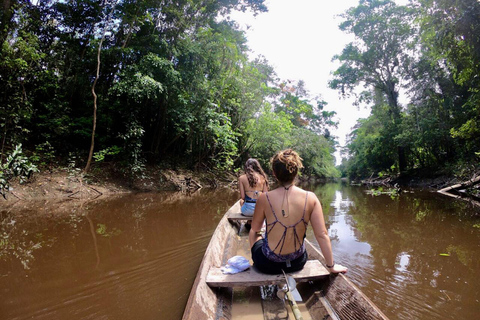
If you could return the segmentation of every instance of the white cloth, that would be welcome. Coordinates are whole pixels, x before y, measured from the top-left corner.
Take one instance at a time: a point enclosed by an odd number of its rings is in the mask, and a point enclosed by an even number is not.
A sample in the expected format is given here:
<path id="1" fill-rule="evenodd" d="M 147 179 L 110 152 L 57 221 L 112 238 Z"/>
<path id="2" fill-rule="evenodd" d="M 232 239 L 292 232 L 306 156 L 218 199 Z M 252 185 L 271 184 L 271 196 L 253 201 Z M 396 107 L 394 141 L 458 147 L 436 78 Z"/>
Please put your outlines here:
<path id="1" fill-rule="evenodd" d="M 225 266 L 221 267 L 221 271 L 225 274 L 233 274 L 238 273 L 244 271 L 250 267 L 250 265 L 249 260 L 242 256 L 235 256 L 229 259 L 228 259 L 227 263 Z"/>

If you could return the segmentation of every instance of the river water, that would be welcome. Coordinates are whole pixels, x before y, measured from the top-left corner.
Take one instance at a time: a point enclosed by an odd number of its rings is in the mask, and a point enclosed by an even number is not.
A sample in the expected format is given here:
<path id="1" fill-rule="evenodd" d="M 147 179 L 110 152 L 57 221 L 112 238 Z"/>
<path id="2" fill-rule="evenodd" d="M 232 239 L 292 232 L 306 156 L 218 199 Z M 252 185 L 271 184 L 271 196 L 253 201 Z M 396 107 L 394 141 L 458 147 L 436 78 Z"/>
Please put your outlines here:
<path id="1" fill-rule="evenodd" d="M 127 194 L 89 202 L 80 201 L 21 203 L 0 209 L 0 319 L 180 319 L 205 249 L 218 222 L 226 211 L 238 198 L 237 192 L 226 189 L 216 191 L 202 190 L 194 194 L 170 193 Z M 391 319 L 477 319 L 480 309 L 480 226 L 479 211 L 467 203 L 427 191 L 413 190 L 396 195 L 378 189 L 374 194 L 363 188 L 338 183 L 304 187 L 315 192 L 321 199 L 336 261 L 349 267 L 348 277 Z M 310 229 L 308 237 L 314 239 Z"/>

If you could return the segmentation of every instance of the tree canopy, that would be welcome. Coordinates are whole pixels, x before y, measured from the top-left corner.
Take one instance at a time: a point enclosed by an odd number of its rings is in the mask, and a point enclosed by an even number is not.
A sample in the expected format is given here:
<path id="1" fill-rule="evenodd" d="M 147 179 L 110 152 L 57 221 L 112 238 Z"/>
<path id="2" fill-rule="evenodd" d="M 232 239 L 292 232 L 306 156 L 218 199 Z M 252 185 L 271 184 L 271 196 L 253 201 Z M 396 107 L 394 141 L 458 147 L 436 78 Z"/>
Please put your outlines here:
<path id="1" fill-rule="evenodd" d="M 150 0 L 60 1 L 8 0 L 0 9 L 0 115 L 1 163 L 22 144 L 22 151 L 38 164 L 55 159 L 76 159 L 78 166 L 85 166 L 90 148 L 95 162 L 108 161 L 119 162 L 128 174 L 141 173 L 147 163 L 226 169 L 237 168 L 249 157 L 257 157 L 265 166 L 274 152 L 287 147 L 296 148 L 305 159 L 306 173 L 325 177 L 338 176 L 333 155 L 338 144 L 331 134 L 335 112 L 325 110 L 326 101 L 309 93 L 303 81 L 294 82 L 279 78 L 264 57 L 249 58 L 246 36 L 227 15 L 233 10 L 250 10 L 258 14 L 268 10 L 263 0 L 183 1 Z M 330 86 L 345 96 L 354 96 L 356 107 L 367 106 L 372 111 L 368 119 L 360 119 L 350 134 L 342 171 L 353 177 L 443 169 L 450 172 L 457 168 L 478 167 L 480 139 L 480 79 L 480 3 L 474 0 L 416 0 L 401 6 L 390 0 L 362 0 L 344 13 L 340 29 L 353 35 L 355 39 L 333 58 L 340 63 L 332 75 Z"/>
<path id="2" fill-rule="evenodd" d="M 138 1 L 128 0 L 31 1 L 25 0 L 9 0 L 0 9 L 0 62 L 0 98 L 2 161 L 21 143 L 25 152 L 38 162 L 56 158 L 76 159 L 78 167 L 84 165 L 91 147 L 95 161 L 114 161 L 121 164 L 128 174 L 140 173 L 148 162 L 154 164 L 162 163 L 181 164 L 190 167 L 207 166 L 225 169 L 240 167 L 248 157 L 256 157 L 266 164 L 273 153 L 282 148 L 293 147 L 303 154 L 308 173 L 326 177 L 337 176 L 333 154 L 336 142 L 328 130 L 336 124 L 331 120 L 335 113 L 322 110 L 326 104 L 320 97 L 311 97 L 302 81 L 293 84 L 278 78 L 273 69 L 263 57 L 249 58 L 245 35 L 227 16 L 233 10 L 250 10 L 258 14 L 268 10 L 263 0 L 181 1 L 151 0 Z"/>
<path id="3" fill-rule="evenodd" d="M 356 38 L 341 53 L 333 58 L 341 63 L 334 73 L 329 85 L 343 95 L 355 95 L 357 105 L 367 105 L 372 111 L 368 118 L 359 120 L 350 135 L 342 168 L 351 177 L 362 177 L 386 173 L 402 173 L 419 169 L 425 172 L 442 170 L 446 173 L 451 173 L 456 169 L 470 167 L 477 168 L 480 154 L 479 110 L 480 38 L 480 3 L 475 0 L 446 1 L 442 0 L 416 0 L 403 7 L 389 0 L 361 0 L 358 6 L 348 10 L 343 15 L 344 20 L 340 25 L 340 29 L 353 34 Z"/>

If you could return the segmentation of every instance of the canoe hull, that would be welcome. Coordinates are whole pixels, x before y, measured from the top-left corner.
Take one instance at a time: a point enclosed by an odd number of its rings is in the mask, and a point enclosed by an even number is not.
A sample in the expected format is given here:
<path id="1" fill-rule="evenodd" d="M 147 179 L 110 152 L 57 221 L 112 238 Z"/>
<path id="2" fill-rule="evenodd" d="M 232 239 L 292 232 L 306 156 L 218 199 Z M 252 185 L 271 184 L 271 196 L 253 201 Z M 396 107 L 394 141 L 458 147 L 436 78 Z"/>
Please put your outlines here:
<path id="1" fill-rule="evenodd" d="M 182 319 L 186 320 L 201 319 L 231 319 L 231 309 L 233 296 L 233 292 L 231 288 L 210 288 L 206 283 L 206 279 L 209 269 L 213 266 L 220 267 L 224 261 L 235 254 L 238 248 L 237 232 L 233 225 L 228 221 L 227 217 L 230 212 L 240 212 L 240 203 L 238 202 L 229 209 L 216 228 L 205 253 L 190 294 Z"/>
<path id="2" fill-rule="evenodd" d="M 227 212 L 218 225 L 207 248 L 194 283 L 183 315 L 183 320 L 216 319 L 227 320 L 232 319 L 233 288 L 211 288 L 206 283 L 207 273 L 212 266 L 217 267 L 223 266 L 228 259 L 236 254 L 241 245 L 241 239 L 238 234 L 239 222 L 230 222 L 227 216 L 240 212 L 240 203 L 236 202 Z M 371 300 L 367 297 L 343 274 L 333 275 L 333 274 L 321 280 L 312 281 L 308 283 L 302 283 L 297 286 L 305 302 L 306 307 L 312 319 L 334 319 L 335 315 L 338 319 L 389 320 Z M 306 239 L 306 248 L 310 259 L 316 259 L 325 264 L 324 258 L 319 250 L 310 242 Z"/>

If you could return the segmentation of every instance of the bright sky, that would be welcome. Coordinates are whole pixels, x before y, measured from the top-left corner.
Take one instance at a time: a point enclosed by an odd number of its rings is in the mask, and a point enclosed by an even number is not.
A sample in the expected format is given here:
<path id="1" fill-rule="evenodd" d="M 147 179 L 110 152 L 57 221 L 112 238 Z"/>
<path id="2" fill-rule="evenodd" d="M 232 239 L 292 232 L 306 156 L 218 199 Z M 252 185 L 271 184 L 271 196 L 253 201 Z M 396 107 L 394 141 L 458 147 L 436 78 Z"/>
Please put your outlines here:
<path id="1" fill-rule="evenodd" d="M 241 27 L 246 33 L 248 45 L 252 51 L 252 57 L 262 54 L 275 69 L 279 77 L 283 80 L 304 80 L 307 88 L 312 96 L 320 95 L 328 104 L 326 109 L 336 111 L 339 125 L 337 130 L 332 131 L 342 146 L 345 144 L 345 138 L 355 124 L 358 118 L 366 118 L 369 114 L 369 110 L 359 109 L 352 105 L 352 100 L 345 100 L 340 98 L 338 92 L 328 88 L 328 80 L 331 79 L 331 74 L 338 66 L 338 62 L 332 63 L 332 57 L 336 54 L 340 54 L 346 44 L 353 40 L 352 36 L 346 34 L 339 30 L 338 26 L 342 20 L 338 15 L 350 8 L 358 5 L 358 0 L 341 0 L 332 2 L 315 0 L 267 0 L 266 2 L 269 12 L 260 14 L 256 17 L 249 13 L 234 13 L 230 17 L 239 23 Z M 341 160 L 337 151 L 337 165 Z"/>

